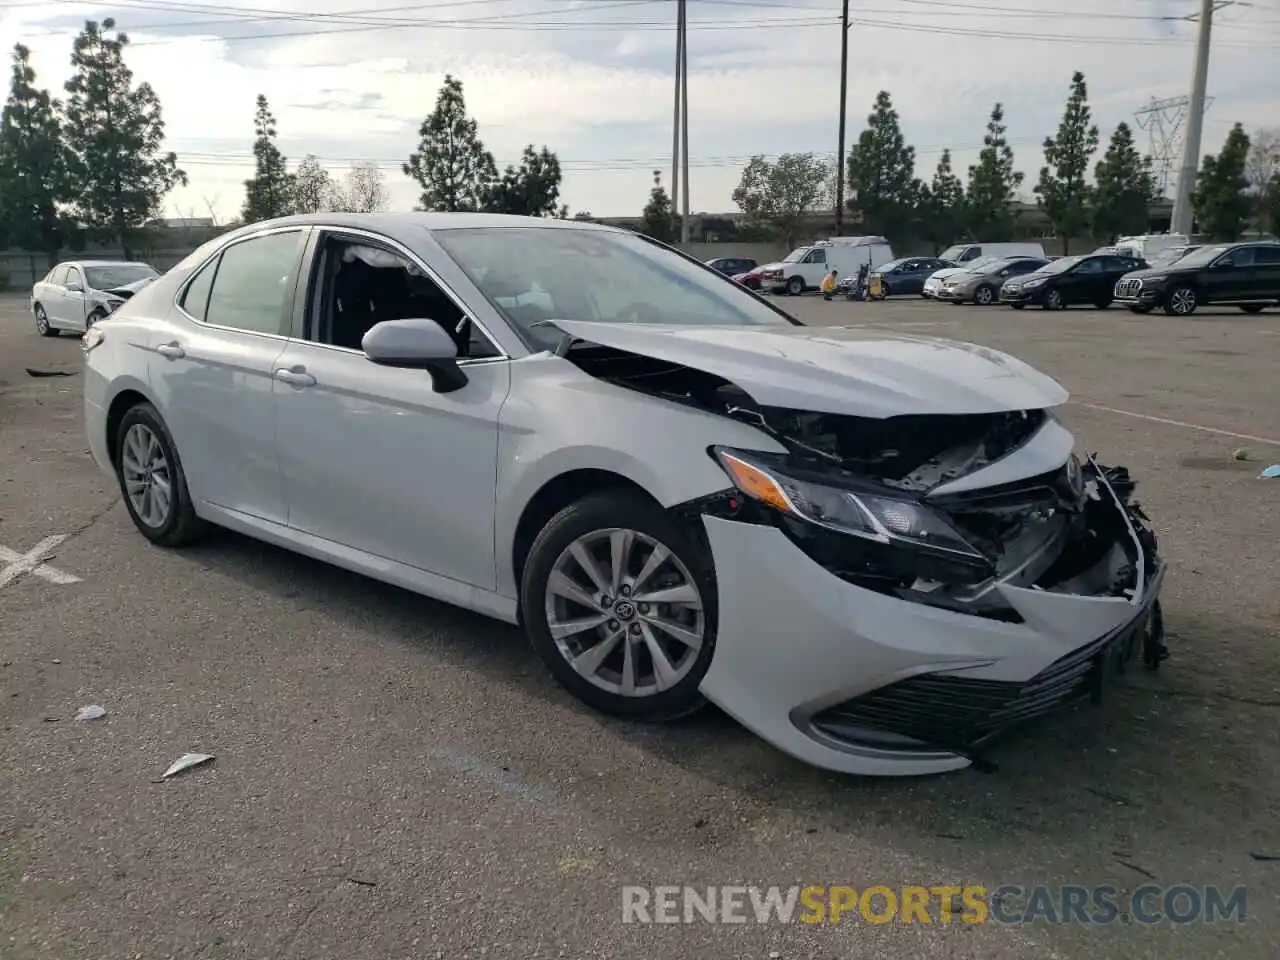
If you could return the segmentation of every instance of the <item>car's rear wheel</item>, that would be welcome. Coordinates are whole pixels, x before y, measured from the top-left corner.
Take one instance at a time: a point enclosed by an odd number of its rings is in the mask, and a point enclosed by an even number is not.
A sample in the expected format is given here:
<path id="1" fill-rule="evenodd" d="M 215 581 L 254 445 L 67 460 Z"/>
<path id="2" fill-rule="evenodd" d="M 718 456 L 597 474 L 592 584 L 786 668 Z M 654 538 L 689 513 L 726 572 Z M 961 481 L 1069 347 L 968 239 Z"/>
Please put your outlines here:
<path id="1" fill-rule="evenodd" d="M 115 466 L 125 504 L 136 527 L 150 541 L 160 546 L 177 547 L 197 540 L 206 525 L 196 516 L 180 460 L 171 436 L 155 408 L 147 403 L 139 403 L 128 410 L 121 419 L 116 435 Z"/>
<path id="2" fill-rule="evenodd" d="M 788 280 L 786 286 L 786 291 L 789 295 L 796 296 L 802 295 L 805 289 L 805 283 L 802 277 L 796 276 Z"/>
<path id="3" fill-rule="evenodd" d="M 1027 304 L 1024 303 L 1012 303 L 1010 305 L 1012 309 L 1017 310 L 1023 310 Z"/>
<path id="4" fill-rule="evenodd" d="M 608 492 L 587 497 L 566 507 L 548 522 L 532 545 L 522 576 L 521 613 L 532 645 L 555 678 L 578 699 L 605 713 L 643 720 L 671 720 L 688 714 L 705 705 L 698 689 L 713 656 L 717 624 L 714 575 L 708 552 L 696 536 L 656 505 L 632 493 Z"/>
<path id="5" fill-rule="evenodd" d="M 1102 298 L 1094 302 L 1095 308 L 1101 310 L 1108 309 L 1113 301 L 1111 298 Z"/>
<path id="6" fill-rule="evenodd" d="M 1164 307 L 1166 314 L 1174 316 L 1188 316 L 1194 313 L 1198 305 L 1198 299 L 1195 289 L 1187 285 L 1180 285 L 1171 291 L 1166 299 Z"/>
<path id="7" fill-rule="evenodd" d="M 35 324 L 37 331 L 41 336 L 48 337 L 53 337 L 58 335 L 58 329 L 52 328 L 46 312 L 42 305 L 37 304 L 34 309 L 34 314 Z"/>
<path id="8" fill-rule="evenodd" d="M 983 306 L 991 305 L 995 300 L 997 295 L 994 287 L 990 285 L 984 284 L 976 288 L 974 292 L 974 300 L 975 304 Z"/>
<path id="9" fill-rule="evenodd" d="M 1147 305 L 1136 305 L 1128 307 L 1128 308 L 1131 313 L 1138 314 L 1147 314 L 1151 312 L 1153 306 Z"/>
<path id="10" fill-rule="evenodd" d="M 1262 312 L 1265 308 L 1265 304 L 1250 304 L 1246 305 L 1240 305 L 1239 309 L 1246 313 L 1253 314 Z"/>

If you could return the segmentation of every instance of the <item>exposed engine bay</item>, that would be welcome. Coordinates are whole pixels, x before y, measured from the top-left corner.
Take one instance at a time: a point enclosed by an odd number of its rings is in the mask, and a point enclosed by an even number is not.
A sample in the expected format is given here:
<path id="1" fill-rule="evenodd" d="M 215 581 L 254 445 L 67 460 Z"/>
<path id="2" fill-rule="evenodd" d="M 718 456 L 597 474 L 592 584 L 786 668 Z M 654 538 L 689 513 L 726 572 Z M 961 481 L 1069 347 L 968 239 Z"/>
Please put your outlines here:
<path id="1" fill-rule="evenodd" d="M 877 592 L 986 617 L 1019 623 L 1020 617 L 996 588 L 999 584 L 1095 596 L 1122 596 L 1135 587 L 1138 555 L 1129 526 L 1151 542 L 1143 551 L 1152 558 L 1155 544 L 1137 504 L 1129 504 L 1133 486 L 1125 469 L 1084 467 L 1074 456 L 1058 469 L 1009 483 L 929 498 L 929 492 L 1014 453 L 1043 427 L 1051 414 L 1041 409 L 982 414 L 934 414 L 873 418 L 799 411 L 759 405 L 748 393 L 724 379 L 684 365 L 580 341 L 562 354 L 586 373 L 604 381 L 752 424 L 786 446 L 793 475 L 826 485 L 878 489 L 889 495 L 923 504 L 945 518 L 985 560 L 960 563 L 926 552 L 888 548 L 738 499 L 697 505 L 700 511 L 738 519 L 755 510 L 759 521 L 779 526 L 805 553 L 842 579 Z"/>

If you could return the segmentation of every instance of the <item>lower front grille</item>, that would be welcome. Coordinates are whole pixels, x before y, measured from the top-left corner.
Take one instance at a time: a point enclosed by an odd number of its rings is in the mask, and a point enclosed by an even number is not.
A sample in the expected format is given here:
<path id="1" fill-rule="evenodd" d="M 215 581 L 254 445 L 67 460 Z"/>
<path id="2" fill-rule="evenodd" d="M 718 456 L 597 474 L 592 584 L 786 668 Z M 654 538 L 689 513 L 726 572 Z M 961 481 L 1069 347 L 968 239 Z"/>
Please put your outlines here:
<path id="1" fill-rule="evenodd" d="M 1147 621 L 1141 616 L 1120 631 L 1066 655 L 1024 683 L 975 679 L 956 675 L 928 674 L 912 677 L 845 702 L 816 714 L 810 723 L 825 735 L 852 744 L 923 750 L 941 749 L 969 755 L 1020 725 L 1088 696 L 1096 687 L 1099 672 L 1113 662 L 1109 655 L 1115 651 L 1127 658 Z"/>
<path id="2" fill-rule="evenodd" d="M 1132 297 L 1137 295 L 1141 291 L 1142 283 L 1140 279 L 1123 279 L 1118 281 L 1115 287 L 1114 294 L 1117 297 Z"/>

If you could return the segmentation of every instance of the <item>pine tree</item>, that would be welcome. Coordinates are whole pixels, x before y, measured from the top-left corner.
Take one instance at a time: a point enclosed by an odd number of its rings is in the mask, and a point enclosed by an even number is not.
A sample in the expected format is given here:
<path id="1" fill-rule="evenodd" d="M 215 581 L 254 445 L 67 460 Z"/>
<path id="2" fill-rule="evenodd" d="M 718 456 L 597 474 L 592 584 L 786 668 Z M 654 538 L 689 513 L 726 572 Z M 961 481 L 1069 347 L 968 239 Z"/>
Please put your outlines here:
<path id="1" fill-rule="evenodd" d="M 114 20 L 107 18 L 100 24 L 89 20 L 75 41 L 71 61 L 75 72 L 65 86 L 69 94 L 63 131 L 70 156 L 72 209 L 83 223 L 118 242 L 126 258 L 131 256 L 128 232 L 158 214 L 165 196 L 178 184 L 187 184 L 186 174 L 178 167 L 175 153 L 161 151 L 165 133 L 161 105 L 153 89 L 146 82 L 133 86 L 133 76 L 122 56 L 129 39 L 119 31 L 113 37 L 104 32 L 114 30 Z"/>
<path id="2" fill-rule="evenodd" d="M 1046 137 L 1043 146 L 1045 165 L 1041 169 L 1035 190 L 1039 205 L 1063 242 L 1063 254 L 1069 253 L 1069 239 L 1080 234 L 1089 221 L 1090 187 L 1087 179 L 1089 164 L 1098 148 L 1099 134 L 1097 126 L 1092 123 L 1084 74 L 1077 71 L 1072 77 L 1071 90 L 1056 137 Z"/>
<path id="3" fill-rule="evenodd" d="M 1014 219 L 1012 207 L 1018 187 L 1023 183 L 1024 175 L 1014 169 L 1014 157 L 1006 136 L 1007 131 L 1002 104 L 996 102 L 990 115 L 978 163 L 969 167 L 966 200 L 969 231 L 979 239 L 1001 240 L 1010 238 L 1013 231 Z"/>
<path id="4" fill-rule="evenodd" d="M 255 176 L 245 181 L 246 197 L 242 212 L 244 223 L 250 223 L 286 215 L 294 211 L 296 179 L 288 173 L 286 159 L 276 145 L 277 132 L 276 123 L 265 95 L 259 94 L 256 101 L 254 154 L 255 160 Z"/>
<path id="5" fill-rule="evenodd" d="M 420 203 L 423 210 L 450 211 L 476 211 L 482 209 L 485 198 L 489 196 L 498 178 L 493 158 L 478 137 L 476 121 L 467 116 L 462 83 L 450 75 L 446 75 L 433 111 L 419 127 L 420 145 L 403 166 L 403 173 L 418 182 L 422 190 Z"/>
<path id="6" fill-rule="evenodd" d="M 27 250 L 37 250 L 46 254 L 52 267 L 65 240 L 66 222 L 59 209 L 69 198 L 69 164 L 58 114 L 60 104 L 44 89 L 36 89 L 29 49 L 19 43 L 14 50 L 10 92 L 0 117 L 0 221 L 6 225 L 7 242 Z"/>
<path id="7" fill-rule="evenodd" d="M 1141 155 L 1136 148 L 1131 128 L 1121 121 L 1112 135 L 1107 149 L 1095 168 L 1094 200 L 1091 219 L 1093 235 L 1111 242 L 1121 235 L 1143 234 L 1147 228 L 1150 207 L 1158 191 L 1150 159 Z"/>
<path id="8" fill-rule="evenodd" d="M 653 173 L 653 187 L 651 188 L 649 200 L 642 213 L 642 232 L 653 239 L 666 243 L 671 242 L 675 237 L 676 221 L 670 197 L 662 183 L 660 171 L 656 170 Z"/>
<path id="9" fill-rule="evenodd" d="M 861 228 L 868 233 L 886 236 L 901 241 L 911 228 L 917 215 L 921 196 L 921 183 L 914 177 L 915 151 L 905 142 L 897 112 L 887 91 L 879 91 L 872 112 L 867 119 L 867 125 L 850 151 L 847 161 L 848 207 L 860 215 Z"/>
<path id="10" fill-rule="evenodd" d="M 558 158 L 545 147 L 537 152 L 531 143 L 524 150 L 519 168 L 508 165 L 501 177 L 489 189 L 483 199 L 483 208 L 489 212 L 536 217 L 552 217 L 557 214 L 559 193 L 562 176 Z"/>
<path id="11" fill-rule="evenodd" d="M 925 190 L 922 203 L 922 216 L 923 235 L 934 247 L 935 254 L 942 246 L 951 244 L 963 234 L 965 219 L 965 197 L 964 186 L 953 171 L 950 149 L 944 150 L 936 168 L 931 182 Z"/>
<path id="12" fill-rule="evenodd" d="M 1201 232 L 1218 241 L 1232 241 L 1240 239 L 1255 201 L 1247 192 L 1249 184 L 1246 172 L 1250 147 L 1250 138 L 1240 123 L 1235 123 L 1219 154 L 1205 156 L 1193 190 L 1193 206 Z"/>

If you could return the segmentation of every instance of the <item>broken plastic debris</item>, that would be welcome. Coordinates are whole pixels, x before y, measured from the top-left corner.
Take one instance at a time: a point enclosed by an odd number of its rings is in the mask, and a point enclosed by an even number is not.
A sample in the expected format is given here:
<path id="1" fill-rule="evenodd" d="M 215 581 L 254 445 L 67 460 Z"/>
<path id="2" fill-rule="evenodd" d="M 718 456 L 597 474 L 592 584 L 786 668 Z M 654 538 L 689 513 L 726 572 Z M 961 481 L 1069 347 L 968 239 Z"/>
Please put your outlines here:
<path id="1" fill-rule="evenodd" d="M 94 705 L 82 706 L 73 719 L 80 721 L 87 721 L 99 719 L 105 716 L 106 711 L 101 705 Z"/>
<path id="2" fill-rule="evenodd" d="M 1259 475 L 1258 479 L 1268 479 L 1280 477 L 1280 464 L 1273 464 L 1262 471 Z"/>
<path id="3" fill-rule="evenodd" d="M 58 370 L 48 370 L 29 368 L 25 368 L 28 375 L 35 378 L 62 377 L 69 377 L 74 375 L 74 371 Z"/>
<path id="4" fill-rule="evenodd" d="M 166 779 L 191 768 L 213 760 L 214 756 L 195 753 L 186 753 L 176 760 L 170 766 L 162 775 L 162 779 Z"/>
<path id="5" fill-rule="evenodd" d="M 1233 459 L 1239 461 L 1248 461 L 1251 457 L 1250 451 L 1246 448 L 1239 448 L 1234 450 L 1232 454 Z"/>

